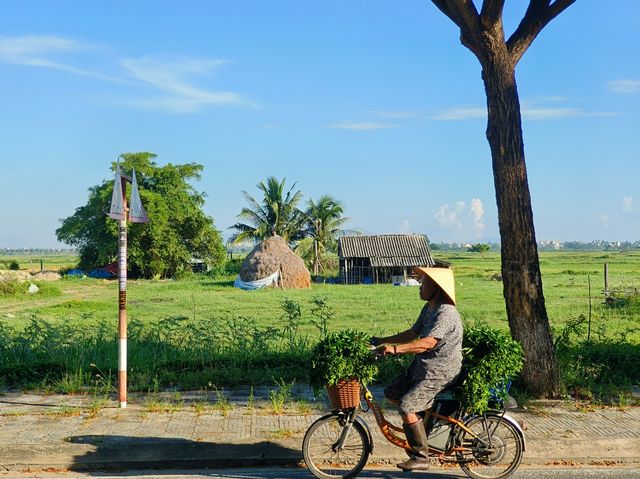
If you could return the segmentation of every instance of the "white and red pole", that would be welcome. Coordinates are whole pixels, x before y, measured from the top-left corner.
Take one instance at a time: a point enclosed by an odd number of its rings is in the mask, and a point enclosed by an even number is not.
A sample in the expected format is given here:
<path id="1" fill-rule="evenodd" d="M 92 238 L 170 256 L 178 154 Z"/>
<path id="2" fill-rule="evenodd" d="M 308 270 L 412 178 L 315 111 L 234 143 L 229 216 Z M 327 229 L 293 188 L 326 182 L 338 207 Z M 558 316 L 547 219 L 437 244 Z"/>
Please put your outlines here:
<path id="1" fill-rule="evenodd" d="M 118 289 L 119 299 L 118 322 L 118 394 L 120 408 L 127 408 L 127 322 L 126 299 L 127 267 L 127 218 L 126 195 L 126 180 L 122 177 L 122 197 L 124 214 L 124 218 L 119 220 L 118 262 Z"/>
<path id="2" fill-rule="evenodd" d="M 116 169 L 116 173 L 109 216 L 119 221 L 118 236 L 118 357 L 118 394 L 120 408 L 127 408 L 127 322 L 126 299 L 127 267 L 127 220 L 137 223 L 148 223 L 149 219 L 141 202 L 134 167 L 131 180 L 122 174 L 118 163 Z M 126 196 L 126 186 L 128 179 L 132 183 L 131 196 L 131 210 L 127 209 Z"/>

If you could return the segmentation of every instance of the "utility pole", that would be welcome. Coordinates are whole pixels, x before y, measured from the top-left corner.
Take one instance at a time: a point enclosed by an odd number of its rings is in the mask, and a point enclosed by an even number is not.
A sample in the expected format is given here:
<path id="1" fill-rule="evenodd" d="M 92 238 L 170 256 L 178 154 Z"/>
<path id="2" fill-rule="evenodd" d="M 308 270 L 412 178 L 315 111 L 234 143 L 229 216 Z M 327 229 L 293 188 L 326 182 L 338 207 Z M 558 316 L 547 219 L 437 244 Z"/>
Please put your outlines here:
<path id="1" fill-rule="evenodd" d="M 108 216 L 119 221 L 118 240 L 118 362 L 118 398 L 120 408 L 127 408 L 127 321 L 126 298 L 127 270 L 127 220 L 136 223 L 148 223 L 149 219 L 141 203 L 134 167 L 131 178 L 121 173 L 119 161 L 117 162 L 110 212 Z M 127 208 L 126 195 L 126 188 L 127 182 L 131 182 L 131 208 Z"/>

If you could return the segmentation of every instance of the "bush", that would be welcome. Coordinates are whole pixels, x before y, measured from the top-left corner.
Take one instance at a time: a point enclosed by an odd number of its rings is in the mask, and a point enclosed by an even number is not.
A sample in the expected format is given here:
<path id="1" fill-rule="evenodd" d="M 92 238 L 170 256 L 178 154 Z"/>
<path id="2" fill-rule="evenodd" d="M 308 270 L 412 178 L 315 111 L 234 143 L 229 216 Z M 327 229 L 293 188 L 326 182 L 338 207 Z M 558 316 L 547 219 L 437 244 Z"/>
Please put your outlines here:
<path id="1" fill-rule="evenodd" d="M 461 399 L 467 410 L 476 413 L 482 413 L 488 408 L 492 393 L 504 400 L 507 393 L 506 385 L 519 373 L 523 365 L 523 357 L 521 345 L 507 333 L 491 328 L 485 324 L 480 323 L 465 329 L 463 343 L 463 380 L 460 386 Z"/>
<path id="2" fill-rule="evenodd" d="M 33 294 L 39 296 L 56 296 L 61 294 L 60 288 L 50 282 L 19 282 L 16 280 L 5 280 L 0 282 L 0 297 L 14 297 L 16 298 L 31 295 L 28 291 L 30 285 L 35 284 L 38 288 L 38 292 Z"/>
<path id="3" fill-rule="evenodd" d="M 611 400 L 614 396 L 626 391 L 631 385 L 640 383 L 640 344 L 636 341 L 630 340 L 629 336 L 637 328 L 633 327 L 613 337 L 607 334 L 603 317 L 594 321 L 591 338 L 587 338 L 588 319 L 581 314 L 578 318 L 569 320 L 555 338 L 555 344 L 562 380 L 566 388 L 578 399 L 584 398 L 602 400 Z"/>
<path id="4" fill-rule="evenodd" d="M 19 263 L 15 260 L 3 260 L 1 261 L 0 262 L 0 269 L 5 269 L 12 270 L 16 271 L 20 269 Z"/>
<path id="5" fill-rule="evenodd" d="M 22 284 L 15 280 L 4 280 L 0 282 L 0 297 L 14 297 L 24 293 L 24 289 Z"/>
<path id="6" fill-rule="evenodd" d="M 368 345 L 368 336 L 364 333 L 349 329 L 328 334 L 315 347 L 312 352 L 312 366 L 310 374 L 310 384 L 317 390 L 328 385 L 336 385 L 340 380 L 358 379 L 365 384 L 372 382 L 377 374 L 377 368 Z"/>

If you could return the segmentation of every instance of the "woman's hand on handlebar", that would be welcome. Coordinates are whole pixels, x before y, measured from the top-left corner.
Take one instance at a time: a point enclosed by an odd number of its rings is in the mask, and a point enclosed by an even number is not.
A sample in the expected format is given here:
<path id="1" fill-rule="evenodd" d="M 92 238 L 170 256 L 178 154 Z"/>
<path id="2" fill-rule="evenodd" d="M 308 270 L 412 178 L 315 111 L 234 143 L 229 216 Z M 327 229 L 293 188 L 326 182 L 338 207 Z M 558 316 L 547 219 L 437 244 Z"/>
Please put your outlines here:
<path id="1" fill-rule="evenodd" d="M 397 354 L 395 345 L 387 344 L 383 344 L 375 348 L 375 354 L 378 356 L 382 356 L 395 355 Z"/>

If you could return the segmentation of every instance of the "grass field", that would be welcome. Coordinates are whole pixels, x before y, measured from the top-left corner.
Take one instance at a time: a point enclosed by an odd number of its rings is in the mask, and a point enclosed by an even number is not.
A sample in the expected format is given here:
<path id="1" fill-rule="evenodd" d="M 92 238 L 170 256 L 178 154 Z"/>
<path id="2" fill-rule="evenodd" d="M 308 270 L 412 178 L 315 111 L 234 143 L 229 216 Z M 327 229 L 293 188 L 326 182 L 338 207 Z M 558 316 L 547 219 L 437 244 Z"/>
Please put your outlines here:
<path id="1" fill-rule="evenodd" d="M 233 278 L 195 277 L 178 281 L 130 281 L 128 285 L 128 312 L 132 325 L 132 349 L 138 342 L 139 360 L 146 365 L 138 378 L 134 370 L 132 377 L 138 388 L 143 389 L 158 381 L 164 385 L 180 383 L 185 387 L 193 387 L 210 379 L 218 383 L 251 382 L 282 377 L 278 361 L 298 361 L 298 368 L 303 369 L 310 343 L 320 334 L 311 321 L 317 318 L 312 312 L 314 298 L 323 298 L 332 311 L 328 329 L 354 328 L 385 335 L 405 329 L 414 321 L 422 305 L 417 288 L 386 285 L 342 285 L 314 284 L 310 290 L 285 291 L 274 289 L 247 292 L 232 288 Z M 102 370 L 114 371 L 117 306 L 117 281 L 66 278 L 56 284 L 61 294 L 42 297 L 35 295 L 0 299 L 0 325 L 5 334 L 1 363 L 7 385 L 22 381 L 17 373 L 6 371 L 19 361 L 52 361 L 51 369 L 43 368 L 41 383 L 60 381 L 66 373 L 79 375 L 75 382 L 86 384 L 91 364 L 98 364 Z M 589 318 L 590 303 L 588 282 L 591 281 L 591 312 L 593 336 L 609 342 L 622 340 L 636 346 L 630 353 L 635 359 L 640 338 L 640 310 L 635 303 L 622 307 L 611 308 L 603 303 L 604 263 L 609 263 L 609 286 L 619 288 L 640 288 L 640 252 L 544 252 L 540 256 L 547 310 L 556 336 L 569 324 L 577 340 L 583 340 L 585 332 L 579 326 Z M 499 253 L 454 253 L 435 256 L 451 263 L 455 269 L 458 304 L 464 321 L 480 320 L 500 329 L 508 330 L 501 283 L 496 277 L 500 270 Z M 277 336 L 290 324 L 282 309 L 285 299 L 298 303 L 302 310 L 301 322 L 296 323 L 297 345 L 276 345 Z M 243 345 L 258 348 L 262 355 L 274 353 L 269 374 L 248 375 L 240 369 L 252 368 L 260 358 L 242 350 Z M 33 350 L 27 353 L 16 348 L 20 338 L 47 346 L 54 351 L 48 356 Z M 225 375 L 201 373 L 215 366 L 233 364 Z M 67 344 L 79 341 L 72 355 L 57 343 Z M 95 338 L 96 331 L 101 331 L 103 344 L 98 348 Z M 225 360 L 225 349 L 241 348 Z M 69 356 L 61 364 L 55 353 Z M 58 258 L 59 263 L 69 267 L 69 259 Z M 32 374 L 27 384 L 39 383 Z M 295 358 L 277 357 L 290 352 Z M 293 379 L 305 373 L 298 371 Z"/>
<path id="2" fill-rule="evenodd" d="M 404 328 L 414 320 L 421 306 L 416 288 L 387 285 L 348 285 L 313 284 L 310 290 L 265 290 L 246 292 L 231 287 L 233 278 L 213 278 L 197 275 L 193 279 L 152 281 L 142 280 L 128 282 L 129 317 L 145 322 L 181 315 L 198 318 L 238 316 L 254 319 L 258 325 L 273 325 L 282 314 L 280 305 L 285 298 L 301 303 L 303 308 L 319 295 L 326 298 L 335 311 L 334 328 L 355 327 L 378 333 L 389 332 Z M 589 312 L 589 278 L 591 282 L 592 318 L 605 318 L 613 331 L 625 328 L 630 317 L 622 310 L 613 310 L 603 305 L 604 263 L 609 263 L 609 287 L 640 287 L 640 252 L 584 253 L 542 253 L 540 258 L 547 309 L 552 325 L 559 326 L 581 314 L 587 316 Z M 0 298 L 0 317 L 10 314 L 12 324 L 19 326 L 34 316 L 51 321 L 81 320 L 85 322 L 115 319 L 117 304 L 117 281 L 69 278 L 55 284 L 62 290 L 62 295 L 45 298 L 30 295 L 19 298 Z M 499 254 L 457 253 L 438 257 L 452 263 L 455 269 L 458 306 L 464 321 L 483 320 L 498 328 L 507 328 L 501 282 L 494 277 L 500 272 Z M 69 265 L 70 260 L 58 258 L 59 264 Z M 307 324 L 303 329 L 312 334 L 313 328 Z"/>

